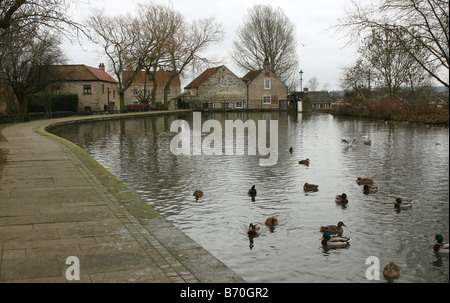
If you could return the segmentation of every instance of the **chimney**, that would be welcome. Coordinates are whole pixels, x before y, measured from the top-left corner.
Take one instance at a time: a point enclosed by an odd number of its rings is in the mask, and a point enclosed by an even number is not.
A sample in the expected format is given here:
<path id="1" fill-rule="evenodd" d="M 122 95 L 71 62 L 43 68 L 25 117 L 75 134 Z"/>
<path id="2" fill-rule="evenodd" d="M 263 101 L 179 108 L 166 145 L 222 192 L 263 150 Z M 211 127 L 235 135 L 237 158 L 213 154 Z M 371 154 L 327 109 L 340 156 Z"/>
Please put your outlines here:
<path id="1" fill-rule="evenodd" d="M 104 63 L 100 63 L 99 65 L 99 69 L 103 71 L 105 71 L 105 64 Z"/>
<path id="2" fill-rule="evenodd" d="M 263 64 L 263 69 L 265 74 L 270 74 L 271 68 L 269 59 L 266 57 Z"/>

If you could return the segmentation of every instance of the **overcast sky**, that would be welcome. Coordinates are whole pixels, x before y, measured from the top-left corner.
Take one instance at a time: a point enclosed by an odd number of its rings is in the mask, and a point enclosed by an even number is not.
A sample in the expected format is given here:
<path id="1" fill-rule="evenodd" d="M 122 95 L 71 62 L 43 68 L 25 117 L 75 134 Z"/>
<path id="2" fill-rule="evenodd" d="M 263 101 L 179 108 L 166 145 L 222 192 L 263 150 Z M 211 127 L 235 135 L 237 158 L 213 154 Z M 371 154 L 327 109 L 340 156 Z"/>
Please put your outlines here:
<path id="1" fill-rule="evenodd" d="M 218 45 L 211 47 L 209 52 L 212 56 L 223 59 L 222 63 L 232 70 L 237 76 L 242 77 L 245 73 L 234 66 L 229 56 L 237 28 L 243 24 L 246 11 L 256 4 L 271 4 L 274 8 L 281 7 L 286 15 L 296 26 L 297 51 L 301 70 L 303 70 L 303 87 L 305 87 L 309 79 L 315 76 L 318 80 L 320 89 L 325 87 L 330 90 L 340 89 L 339 82 L 342 72 L 341 68 L 355 62 L 355 47 L 346 47 L 347 40 L 341 35 L 336 35 L 331 27 L 337 23 L 338 19 L 343 16 L 348 0 L 280 0 L 274 1 L 262 0 L 155 0 L 153 2 L 160 4 L 172 4 L 174 9 L 182 13 L 189 20 L 203 18 L 214 17 L 223 25 L 225 32 L 225 40 Z M 80 0 L 73 9 L 72 16 L 78 21 L 83 22 L 93 8 L 101 8 L 108 15 L 116 15 L 135 11 L 136 3 L 146 3 L 150 0 Z M 72 44 L 67 41 L 63 45 L 70 64 L 84 64 L 90 66 L 97 67 L 100 62 L 108 63 L 97 46 L 83 39 L 81 47 L 78 42 Z M 183 84 L 193 79 L 184 79 Z"/>

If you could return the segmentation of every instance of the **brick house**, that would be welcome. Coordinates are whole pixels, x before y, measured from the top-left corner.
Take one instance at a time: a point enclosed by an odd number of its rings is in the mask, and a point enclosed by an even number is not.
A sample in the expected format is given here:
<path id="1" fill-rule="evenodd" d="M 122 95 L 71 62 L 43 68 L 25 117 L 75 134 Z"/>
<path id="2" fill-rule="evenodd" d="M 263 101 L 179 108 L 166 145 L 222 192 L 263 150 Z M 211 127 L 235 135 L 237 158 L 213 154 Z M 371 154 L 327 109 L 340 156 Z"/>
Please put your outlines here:
<path id="1" fill-rule="evenodd" d="M 138 72 L 129 88 L 125 92 L 125 105 L 132 104 L 142 104 L 143 99 L 144 95 L 144 86 L 145 88 L 145 96 L 150 98 L 154 86 L 154 82 L 151 77 L 144 71 L 140 71 L 142 72 Z M 164 89 L 167 84 L 169 80 L 170 72 L 161 70 L 156 72 L 156 84 L 157 82 L 156 100 L 155 102 L 163 103 L 164 99 Z M 173 98 L 179 95 L 181 90 L 181 84 L 179 74 L 172 79 L 168 93 L 169 108 L 173 107 Z M 132 72 L 124 71 L 124 79 L 131 77 Z"/>
<path id="2" fill-rule="evenodd" d="M 101 63 L 98 68 L 82 65 L 63 65 L 51 66 L 49 73 L 53 79 L 50 85 L 51 93 L 73 93 L 77 94 L 79 99 L 78 106 L 78 111 L 84 111 L 89 108 L 93 111 L 103 110 L 105 104 L 108 104 L 110 110 L 118 110 L 119 97 L 117 91 L 117 81 L 105 72 L 105 66 Z"/>
<path id="3" fill-rule="evenodd" d="M 242 109 L 246 100 L 246 87 L 245 83 L 225 66 L 220 66 L 207 69 L 184 88 L 188 93 L 184 96 L 192 109 Z"/>
<path id="4" fill-rule="evenodd" d="M 248 108 L 253 109 L 274 109 L 272 108 L 280 109 L 280 100 L 287 101 L 288 90 L 287 86 L 279 79 L 275 75 L 271 70 L 269 61 L 266 59 L 261 70 L 249 71 L 242 79 L 246 84 L 248 88 Z"/>
<path id="5" fill-rule="evenodd" d="M 188 103 L 190 108 L 197 109 L 280 109 L 280 100 L 287 100 L 287 86 L 278 79 L 270 69 L 270 64 L 266 59 L 263 69 L 249 72 L 242 78 L 239 78 L 224 65 L 212 68 L 206 70 L 185 87 L 185 91 L 184 100 Z"/>

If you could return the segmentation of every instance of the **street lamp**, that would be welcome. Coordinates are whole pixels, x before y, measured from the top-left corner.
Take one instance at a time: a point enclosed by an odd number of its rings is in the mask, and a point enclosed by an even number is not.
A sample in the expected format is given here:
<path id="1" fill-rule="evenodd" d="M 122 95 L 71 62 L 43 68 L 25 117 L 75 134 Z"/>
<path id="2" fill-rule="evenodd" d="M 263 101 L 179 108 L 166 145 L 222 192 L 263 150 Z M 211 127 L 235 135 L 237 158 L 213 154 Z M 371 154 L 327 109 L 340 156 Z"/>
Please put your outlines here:
<path id="1" fill-rule="evenodd" d="M 299 73 L 300 75 L 300 92 L 302 92 L 303 91 L 302 84 L 303 71 L 301 69 Z"/>

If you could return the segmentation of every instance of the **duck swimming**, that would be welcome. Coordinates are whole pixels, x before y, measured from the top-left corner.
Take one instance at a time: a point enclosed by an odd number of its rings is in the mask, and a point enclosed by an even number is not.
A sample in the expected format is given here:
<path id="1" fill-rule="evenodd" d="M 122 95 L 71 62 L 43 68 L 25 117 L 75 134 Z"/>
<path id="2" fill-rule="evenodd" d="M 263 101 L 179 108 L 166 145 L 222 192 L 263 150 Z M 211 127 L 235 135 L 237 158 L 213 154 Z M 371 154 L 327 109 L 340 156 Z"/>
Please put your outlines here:
<path id="1" fill-rule="evenodd" d="M 444 239 L 442 235 L 438 234 L 438 236 L 437 234 L 433 240 L 438 242 L 433 246 L 433 250 L 436 252 L 449 254 L 449 243 L 447 243 L 443 242 Z"/>
<path id="2" fill-rule="evenodd" d="M 274 226 L 278 225 L 279 223 L 278 224 L 278 219 L 274 217 L 269 217 L 271 218 L 267 218 L 265 222 L 265 225 L 273 227 Z"/>
<path id="3" fill-rule="evenodd" d="M 365 184 L 363 187 L 363 193 L 365 194 L 374 193 L 378 191 L 378 186 L 372 186 Z"/>
<path id="4" fill-rule="evenodd" d="M 194 197 L 196 197 L 196 199 L 203 197 L 203 192 L 200 190 L 196 190 L 193 194 Z"/>
<path id="5" fill-rule="evenodd" d="M 311 184 L 305 183 L 303 187 L 303 188 L 305 192 L 309 191 L 313 191 L 314 192 L 318 191 L 318 185 Z"/>
<path id="6" fill-rule="evenodd" d="M 395 279 L 399 277 L 401 273 L 401 271 L 399 267 L 393 262 L 391 262 L 385 266 L 382 273 L 383 273 L 383 276 L 388 279 Z"/>
<path id="7" fill-rule="evenodd" d="M 371 185 L 373 184 L 373 180 L 369 178 L 364 178 L 358 177 L 356 182 L 357 182 L 358 185 Z"/>
<path id="8" fill-rule="evenodd" d="M 342 234 L 343 232 L 343 226 L 346 227 L 346 225 L 341 221 L 339 221 L 337 225 L 332 225 L 322 226 L 320 227 L 320 231 L 324 233 L 329 233 L 330 235 L 337 234 Z"/>
<path id="9" fill-rule="evenodd" d="M 255 196 L 257 195 L 257 192 L 255 188 L 255 186 L 254 184 L 251 188 L 251 189 L 248 190 L 248 195 Z"/>
<path id="10" fill-rule="evenodd" d="M 324 233 L 322 237 L 318 240 L 321 240 L 321 244 L 324 246 L 331 248 L 341 248 L 349 246 L 350 238 L 348 237 L 332 236 L 328 233 Z"/>
<path id="11" fill-rule="evenodd" d="M 260 227 L 256 224 L 250 223 L 247 233 L 250 236 L 259 236 L 261 232 L 260 229 Z"/>
<path id="12" fill-rule="evenodd" d="M 412 200 L 402 200 L 401 198 L 397 198 L 394 202 L 394 207 L 397 209 L 408 209 L 412 207 L 414 201 Z"/>
<path id="13" fill-rule="evenodd" d="M 299 164 L 301 164 L 309 166 L 310 162 L 310 161 L 307 157 L 305 160 L 301 160 L 300 159 Z"/>
<path id="14" fill-rule="evenodd" d="M 340 195 L 336 195 L 335 198 L 335 202 L 338 203 L 347 204 L 348 202 L 348 197 L 346 193 L 344 193 Z"/>

